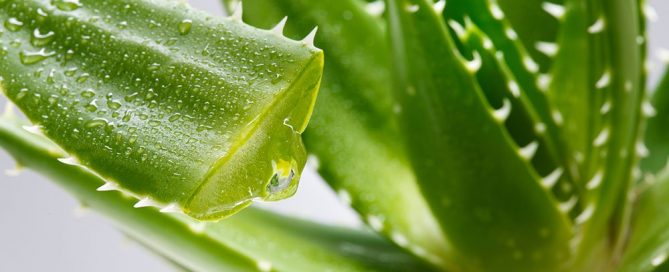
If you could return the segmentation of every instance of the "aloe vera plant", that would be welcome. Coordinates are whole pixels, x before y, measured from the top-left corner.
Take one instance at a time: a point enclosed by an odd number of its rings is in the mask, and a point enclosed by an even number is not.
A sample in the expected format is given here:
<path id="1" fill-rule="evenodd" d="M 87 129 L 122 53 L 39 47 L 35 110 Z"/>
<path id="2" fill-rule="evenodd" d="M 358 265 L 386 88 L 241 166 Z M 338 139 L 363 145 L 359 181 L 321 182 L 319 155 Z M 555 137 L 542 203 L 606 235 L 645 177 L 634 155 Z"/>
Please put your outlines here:
<path id="1" fill-rule="evenodd" d="M 668 117 L 669 74 L 651 93 L 647 78 L 646 2 L 637 0 L 450 0 L 320 1 L 298 0 L 264 0 L 224 1 L 229 18 L 212 18 L 180 1 L 138 0 L 3 0 L 0 5 L 3 26 L 0 38 L 0 80 L 3 92 L 11 101 L 0 121 L 0 143 L 21 165 L 49 176 L 87 206 L 111 218 L 123 232 L 184 270 L 210 271 L 662 271 L 669 266 L 668 175 L 669 142 Z M 255 200 L 281 200 L 295 193 L 308 153 L 319 161 L 318 171 L 344 202 L 356 210 L 372 230 L 350 229 L 323 225 L 248 207 Z M 16 117 L 15 106 L 28 118 Z"/>

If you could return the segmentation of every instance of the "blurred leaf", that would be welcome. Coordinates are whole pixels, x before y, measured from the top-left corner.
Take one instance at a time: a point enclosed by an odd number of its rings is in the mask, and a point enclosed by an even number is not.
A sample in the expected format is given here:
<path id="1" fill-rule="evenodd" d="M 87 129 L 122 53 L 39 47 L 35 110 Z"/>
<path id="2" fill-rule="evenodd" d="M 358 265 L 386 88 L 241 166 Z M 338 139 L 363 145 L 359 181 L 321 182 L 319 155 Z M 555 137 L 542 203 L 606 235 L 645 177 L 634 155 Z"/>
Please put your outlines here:
<path id="1" fill-rule="evenodd" d="M 452 260 L 447 260 L 449 249 L 432 214 L 416 184 L 415 179 L 400 140 L 401 136 L 396 123 L 396 110 L 401 110 L 392 95 L 389 50 L 379 19 L 368 15 L 359 1 L 353 0 L 310 1 L 306 0 L 244 0 L 244 20 L 257 27 L 271 28 L 284 16 L 288 16 L 286 32 L 288 36 L 299 37 L 310 31 L 315 24 L 319 26 L 316 44 L 326 52 L 326 65 L 322 87 L 312 121 L 304 135 L 305 143 L 309 152 L 318 159 L 319 172 L 347 204 L 351 204 L 372 228 L 390 238 L 397 244 L 405 247 L 415 254 L 441 266 L 453 267 Z"/>
<path id="2" fill-rule="evenodd" d="M 649 156 L 641 161 L 641 167 L 645 172 L 652 173 L 657 173 L 666 166 L 669 158 L 669 69 L 666 70 L 664 76 L 653 95 L 652 100 L 652 105 L 648 110 L 655 113 L 655 116 L 649 119 L 645 137 L 645 143 L 649 151 Z"/>
<path id="3" fill-rule="evenodd" d="M 463 256 L 464 270 L 503 271 L 515 271 L 560 270 L 560 266 L 568 257 L 567 242 L 570 236 L 570 224 L 547 189 L 541 186 L 540 179 L 529 164 L 535 145 L 520 149 L 516 146 L 504 128 L 501 120 L 495 118 L 494 110 L 487 103 L 472 74 L 458 55 L 442 19 L 427 1 L 403 1 L 387 0 L 386 4 L 390 35 L 396 64 L 396 94 L 402 105 L 402 123 L 407 135 L 407 146 L 423 192 L 453 247 Z"/>
<path id="4" fill-rule="evenodd" d="M 7 18 L 2 41 L 13 45 L 3 47 L 0 69 L 3 90 L 42 132 L 68 152 L 67 162 L 88 166 L 111 183 L 143 201 L 140 205 L 154 205 L 184 212 L 198 219 L 215 220 L 225 217 L 249 205 L 253 199 L 277 200 L 293 195 L 307 156 L 299 136 L 309 119 L 319 85 L 323 62 L 323 52 L 310 45 L 250 27 L 233 18 L 216 19 L 190 8 L 181 1 L 163 1 L 155 0 L 14 1 L 0 2 L 0 17 Z"/>
<path id="5" fill-rule="evenodd" d="M 22 165 L 47 176 L 74 196 L 84 205 L 112 219 L 116 226 L 134 239 L 185 268 L 196 271 L 432 271 L 432 268 L 404 253 L 398 248 L 367 232 L 321 225 L 252 208 L 228 219 L 214 223 L 199 222 L 182 215 L 166 214 L 153 207 L 133 208 L 134 200 L 121 192 L 99 192 L 95 189 L 106 182 L 82 167 L 63 164 L 56 159 L 64 154 L 46 138 L 28 133 L 22 127 L 23 123 L 11 117 L 0 117 L 0 145 L 5 149 Z"/>

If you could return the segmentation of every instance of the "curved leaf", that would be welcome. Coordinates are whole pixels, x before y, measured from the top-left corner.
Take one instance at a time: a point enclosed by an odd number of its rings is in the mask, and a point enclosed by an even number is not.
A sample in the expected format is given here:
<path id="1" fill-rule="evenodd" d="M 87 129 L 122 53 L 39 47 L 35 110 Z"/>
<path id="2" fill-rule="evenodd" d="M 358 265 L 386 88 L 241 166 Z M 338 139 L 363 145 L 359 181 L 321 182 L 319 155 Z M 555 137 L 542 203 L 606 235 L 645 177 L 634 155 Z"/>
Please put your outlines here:
<path id="1" fill-rule="evenodd" d="M 645 143 L 649 151 L 649 156 L 643 160 L 640 165 L 643 171 L 650 173 L 657 173 L 666 166 L 669 158 L 669 72 L 668 68 L 661 82 L 653 94 L 652 101 L 652 105 L 649 110 L 655 113 L 655 116 L 649 119 L 645 137 Z"/>
<path id="2" fill-rule="evenodd" d="M 368 232 L 321 225 L 293 218 L 281 216 L 253 208 L 248 209 L 231 218 L 214 223 L 199 222 L 182 215 L 161 213 L 155 207 L 133 208 L 135 200 L 120 192 L 99 192 L 95 189 L 107 182 L 85 168 L 65 164 L 56 160 L 65 153 L 44 137 L 31 134 L 22 129 L 24 123 L 8 116 L 0 117 L 0 145 L 5 149 L 22 165 L 49 177 L 77 198 L 84 205 L 112 219 L 116 226 L 133 238 L 181 266 L 193 271 L 434 271 L 431 267 L 402 252 L 399 248 Z"/>
<path id="3" fill-rule="evenodd" d="M 66 161 L 87 166 L 125 192 L 152 204 L 171 210 L 180 210 L 193 217 L 204 220 L 220 219 L 248 206 L 253 199 L 278 200 L 294 194 L 306 156 L 299 134 L 305 129 L 315 101 L 323 64 L 323 52 L 306 43 L 290 40 L 269 31 L 258 30 L 244 24 L 236 17 L 215 19 L 192 9 L 180 1 L 143 0 L 81 1 L 12 0 L 0 2 L 0 17 L 5 18 L 0 74 L 4 91 L 42 132 L 66 150 L 70 157 Z"/>
<path id="4" fill-rule="evenodd" d="M 570 225 L 565 215 L 561 213 L 551 193 L 540 185 L 540 180 L 527 160 L 533 156 L 534 146 L 522 149 L 516 146 L 506 131 L 500 119 L 496 119 L 492 109 L 487 103 L 473 76 L 456 52 L 443 20 L 428 1 L 387 0 L 389 28 L 396 65 L 396 94 L 403 108 L 401 119 L 407 135 L 407 147 L 422 190 L 454 249 L 463 256 L 462 261 L 470 271 L 519 271 L 558 270 L 569 254 L 567 242 L 571 234 Z"/>
<path id="5" fill-rule="evenodd" d="M 347 204 L 351 204 L 371 227 L 417 255 L 443 267 L 454 268 L 454 257 L 449 253 L 450 247 L 444 239 L 436 221 L 417 186 L 414 175 L 400 140 L 401 134 L 397 125 L 396 111 L 401 110 L 392 95 L 391 84 L 390 52 L 379 20 L 367 14 L 358 0 L 339 0 L 321 1 L 299 0 L 244 0 L 244 20 L 258 27 L 269 28 L 276 24 L 283 16 L 288 16 L 286 31 L 287 36 L 299 37 L 308 32 L 313 25 L 319 25 L 319 33 L 315 44 L 324 49 L 327 59 L 321 92 L 310 124 L 304 135 L 308 152 L 318 159 L 318 171 Z"/>

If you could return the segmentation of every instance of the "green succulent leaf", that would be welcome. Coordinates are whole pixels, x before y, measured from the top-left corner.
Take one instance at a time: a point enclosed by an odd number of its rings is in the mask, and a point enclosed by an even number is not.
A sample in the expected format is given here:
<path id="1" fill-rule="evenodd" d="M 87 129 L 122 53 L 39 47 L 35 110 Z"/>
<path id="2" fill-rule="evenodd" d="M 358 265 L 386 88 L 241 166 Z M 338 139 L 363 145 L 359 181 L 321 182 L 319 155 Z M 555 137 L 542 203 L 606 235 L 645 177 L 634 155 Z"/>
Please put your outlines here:
<path id="1" fill-rule="evenodd" d="M 259 30 L 243 24 L 238 16 L 218 19 L 192 9 L 181 1 L 84 0 L 80 1 L 13 0 L 0 2 L 0 17 L 5 20 L 0 65 L 3 92 L 23 111 L 39 130 L 68 152 L 67 162 L 87 166 L 108 181 L 107 190 L 113 186 L 142 200 L 138 205 L 154 205 L 185 213 L 200 220 L 217 220 L 232 214 L 249 205 L 253 199 L 276 200 L 293 195 L 307 156 L 299 136 L 305 128 L 314 105 L 322 71 L 323 53 L 308 41 L 294 41 L 270 31 Z"/>
<path id="2" fill-rule="evenodd" d="M 657 173 L 665 167 L 669 158 L 669 81 L 669 69 L 667 69 L 664 76 L 653 95 L 652 100 L 652 104 L 646 104 L 646 110 L 654 115 L 649 119 L 645 137 L 645 143 L 649 151 L 648 157 L 643 159 L 640 166 L 644 172 L 651 173 Z"/>
<path id="3" fill-rule="evenodd" d="M 504 61 L 510 72 L 509 85 L 513 85 L 518 97 L 522 94 L 524 107 L 534 116 L 533 122 L 542 129 L 543 146 L 552 160 L 560 165 L 564 173 L 563 178 L 573 184 L 578 175 L 575 161 L 570 155 L 570 150 L 559 128 L 562 119 L 544 93 L 547 86 L 547 76 L 538 74 L 541 70 L 534 58 L 529 54 L 520 37 L 507 18 L 504 12 L 495 1 L 477 0 L 469 1 L 457 0 L 448 2 L 444 15 L 450 25 L 467 24 L 470 20 L 485 32 L 499 52 L 498 57 Z M 537 1 L 527 1 L 526 5 L 532 6 Z"/>
<path id="4" fill-rule="evenodd" d="M 436 221 L 417 186 L 414 174 L 400 140 L 401 134 L 397 125 L 396 114 L 399 106 L 392 95 L 391 80 L 390 54 L 383 27 L 378 18 L 368 14 L 361 3 L 356 0 L 311 1 L 307 0 L 244 0 L 244 21 L 261 28 L 272 28 L 283 16 L 288 16 L 285 32 L 288 37 L 299 37 L 310 30 L 307 26 L 318 25 L 320 30 L 315 44 L 326 52 L 327 63 L 317 106 L 309 126 L 304 134 L 305 144 L 310 154 L 318 159 L 318 171 L 347 204 L 351 204 L 372 228 L 419 256 L 443 267 L 453 268 L 453 262 L 450 247 L 445 241 Z"/>
<path id="5" fill-rule="evenodd" d="M 570 224 L 549 190 L 541 185 L 541 180 L 528 161 L 536 150 L 535 143 L 523 148 L 517 147 L 504 127 L 503 121 L 488 104 L 473 75 L 457 52 L 442 18 L 428 1 L 386 0 L 389 32 L 396 64 L 396 94 L 402 106 L 401 122 L 406 132 L 406 142 L 421 188 L 453 247 L 460 255 L 465 270 L 502 271 L 511 269 L 515 271 L 560 270 L 560 264 L 569 257 L 567 242 L 571 234 Z"/>
<path id="6" fill-rule="evenodd" d="M 83 205 L 112 219 L 116 226 L 131 237 L 181 266 L 193 271 L 425 271 L 434 271 L 432 267 L 418 260 L 377 236 L 365 231 L 331 227 L 275 214 L 254 208 L 250 208 L 228 219 L 213 223 L 198 221 L 179 214 L 161 213 L 156 207 L 132 208 L 135 199 L 121 192 L 99 192 L 95 189 L 107 182 L 83 167 L 65 164 L 57 160 L 65 154 L 60 148 L 45 137 L 28 133 L 21 127 L 26 124 L 12 116 L 0 117 L 0 145 L 16 159 L 17 163 L 47 176 L 75 196 Z"/>
<path id="7" fill-rule="evenodd" d="M 644 117 L 641 113 L 641 107 L 644 96 L 643 50 L 639 48 L 638 37 L 642 35 L 638 15 L 638 2 L 634 0 L 596 1 L 569 0 L 565 3 L 562 28 L 558 42 L 558 51 L 552 72 L 552 81 L 549 91 L 549 96 L 564 117 L 563 130 L 567 138 L 574 139 L 571 143 L 574 155 L 580 162 L 580 185 L 587 194 L 581 201 L 581 210 L 574 214 L 580 232 L 574 242 L 578 245 L 576 266 L 591 270 L 609 270 L 624 244 L 631 206 L 629 194 L 633 182 L 632 172 L 639 154 L 639 141 Z"/>
<path id="8" fill-rule="evenodd" d="M 667 199 L 669 199 L 669 168 L 665 168 L 655 176 L 649 176 L 641 183 L 637 187 L 635 207 L 631 227 L 633 231 L 627 244 L 625 253 L 622 258 L 618 271 L 667 271 L 667 262 L 669 255 L 669 211 L 667 204 Z"/>

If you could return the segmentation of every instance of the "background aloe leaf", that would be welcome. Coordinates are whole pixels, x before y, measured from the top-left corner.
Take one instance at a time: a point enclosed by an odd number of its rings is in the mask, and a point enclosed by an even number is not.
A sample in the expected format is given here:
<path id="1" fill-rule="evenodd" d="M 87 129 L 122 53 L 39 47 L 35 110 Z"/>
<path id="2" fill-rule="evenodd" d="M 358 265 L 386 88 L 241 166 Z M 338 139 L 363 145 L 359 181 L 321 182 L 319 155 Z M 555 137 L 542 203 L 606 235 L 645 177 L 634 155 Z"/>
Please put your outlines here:
<path id="1" fill-rule="evenodd" d="M 542 181 L 544 186 L 551 189 L 556 197 L 562 202 L 563 209 L 568 209 L 580 193 L 573 185 L 574 181 L 565 175 L 565 170 L 557 157 L 551 155 L 555 155 L 547 147 L 545 129 L 531 102 L 521 87 L 509 82 L 517 82 L 503 58 L 490 39 L 474 24 L 466 23 L 465 32 L 458 35 L 467 50 L 463 53 L 470 55 L 472 59 L 470 63 L 475 64 L 480 60 L 481 66 L 476 73 L 476 78 L 489 103 L 493 108 L 504 109 L 510 106 L 509 110 L 513 109 L 504 122 L 505 126 L 517 145 L 526 146 L 535 140 L 539 145 L 536 153 L 532 160 L 534 168 L 540 176 L 545 177 Z"/>
<path id="2" fill-rule="evenodd" d="M 102 1 L 31 1 L 3 1 L 0 5 L 0 15 L 5 19 L 0 74 L 4 91 L 42 132 L 69 152 L 68 162 L 88 166 L 113 184 L 143 201 L 140 205 L 156 205 L 171 210 L 182 210 L 190 216 L 207 220 L 220 219 L 250 204 L 252 199 L 277 200 L 294 194 L 306 157 L 300 136 L 311 114 L 321 76 L 323 53 L 307 42 L 293 41 L 271 32 L 254 29 L 235 18 L 215 19 L 192 9 L 180 1 L 136 1 L 124 0 Z"/>
<path id="3" fill-rule="evenodd" d="M 638 190 L 635 195 L 636 200 L 635 205 L 635 211 L 631 227 L 633 231 L 626 246 L 625 254 L 622 258 L 619 271 L 666 271 L 669 252 L 669 217 L 669 211 L 667 201 L 669 198 L 669 168 L 665 168 L 655 176 L 649 176 L 638 186 Z"/>
<path id="4" fill-rule="evenodd" d="M 558 127 L 562 119 L 544 93 L 547 86 L 548 77 L 544 75 L 539 75 L 540 68 L 532 56 L 528 53 L 515 30 L 495 1 L 478 0 L 468 1 L 448 1 L 444 16 L 450 23 L 455 22 L 465 23 L 471 20 L 489 36 L 491 41 L 499 51 L 500 56 L 509 68 L 515 80 L 509 82 L 526 97 L 525 107 L 534 113 L 537 125 L 543 127 L 544 132 L 542 132 L 546 148 L 553 159 L 561 164 L 565 179 L 573 183 L 578 176 L 576 165 L 570 154 L 568 146 Z M 527 5 L 531 6 L 536 1 L 528 1 Z"/>
<path id="5" fill-rule="evenodd" d="M 560 264 L 568 257 L 567 242 L 570 233 L 570 225 L 549 191 L 541 186 L 540 179 L 529 164 L 536 147 L 518 148 L 503 127 L 502 120 L 495 118 L 494 111 L 487 103 L 472 74 L 457 54 L 442 18 L 427 1 L 401 1 L 387 0 L 386 4 L 389 30 L 396 62 L 396 94 L 403 108 L 401 119 L 407 135 L 407 145 L 421 188 L 453 247 L 464 256 L 465 269 L 491 271 L 512 269 L 516 271 L 553 269 L 560 270 Z"/>
<path id="6" fill-rule="evenodd" d="M 669 155 L 669 71 L 668 69 L 653 95 L 652 100 L 652 107 L 654 108 L 655 116 L 649 119 L 645 137 L 645 143 L 649 151 L 649 156 L 641 161 L 641 167 L 644 172 L 651 173 L 657 173 L 666 166 Z"/>
<path id="7" fill-rule="evenodd" d="M 392 97 L 390 59 L 388 45 L 379 20 L 366 13 L 361 2 L 354 0 L 309 1 L 305 0 L 244 0 L 244 21 L 261 28 L 271 28 L 287 15 L 286 36 L 299 37 L 309 32 L 314 25 L 320 26 L 315 45 L 324 49 L 327 59 L 322 87 L 312 120 L 304 135 L 305 143 L 309 152 L 318 159 L 318 171 L 347 204 L 351 204 L 371 227 L 415 254 L 441 266 L 452 267 L 453 261 L 447 259 L 450 246 L 445 242 L 437 223 L 416 184 L 415 179 L 400 140 L 401 136 L 396 123 L 396 112 L 402 110 Z"/>
<path id="8" fill-rule="evenodd" d="M 632 183 L 632 171 L 637 161 L 640 132 L 639 126 L 644 118 L 641 114 L 641 103 L 645 94 L 642 88 L 646 76 L 641 71 L 643 66 L 642 55 L 637 39 L 641 35 L 638 14 L 638 2 L 631 0 L 601 1 L 574 1 L 565 3 L 564 25 L 558 44 L 559 49 L 552 74 L 553 82 L 549 91 L 550 96 L 561 112 L 571 112 L 564 115 L 565 132 L 573 140 L 575 156 L 581 161 L 581 181 L 586 190 L 586 198 L 582 199 L 583 210 L 574 219 L 580 227 L 573 244 L 578 245 L 576 266 L 591 270 L 610 269 L 611 262 L 606 260 L 616 260 L 617 251 L 612 249 L 622 245 L 630 210 L 629 194 Z M 579 72 L 575 67 L 587 69 Z"/>
<path id="9" fill-rule="evenodd" d="M 432 271 L 431 267 L 403 252 L 398 248 L 367 232 L 326 226 L 277 215 L 264 211 L 252 208 L 228 219 L 215 223 L 200 222 L 182 215 L 161 213 L 157 208 L 133 208 L 134 199 L 120 192 L 99 192 L 95 189 L 106 182 L 84 168 L 65 164 L 57 160 L 64 154 L 58 147 L 42 136 L 30 134 L 21 128 L 24 124 L 11 116 L 0 117 L 0 145 L 10 153 L 21 165 L 37 171 L 49 177 L 76 197 L 84 205 L 112 219 L 116 226 L 133 238 L 184 267 L 194 271 L 325 271 Z"/>

